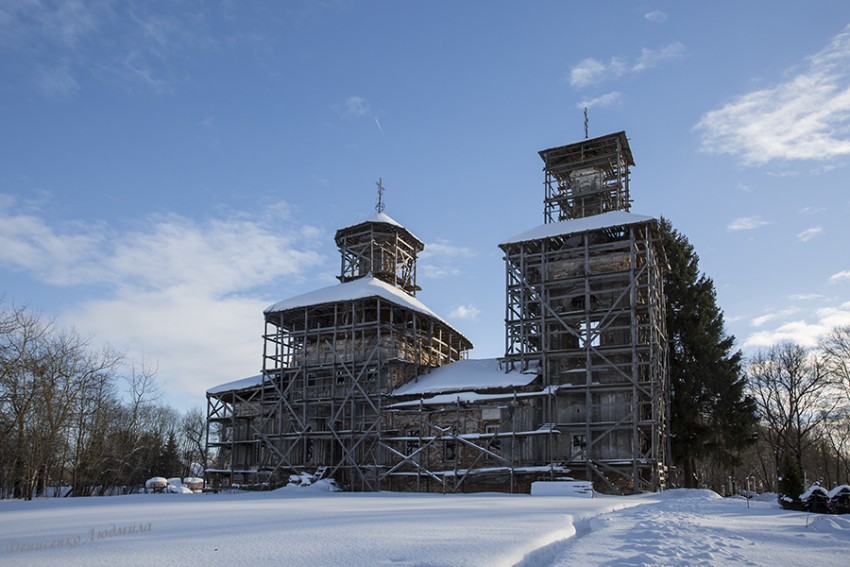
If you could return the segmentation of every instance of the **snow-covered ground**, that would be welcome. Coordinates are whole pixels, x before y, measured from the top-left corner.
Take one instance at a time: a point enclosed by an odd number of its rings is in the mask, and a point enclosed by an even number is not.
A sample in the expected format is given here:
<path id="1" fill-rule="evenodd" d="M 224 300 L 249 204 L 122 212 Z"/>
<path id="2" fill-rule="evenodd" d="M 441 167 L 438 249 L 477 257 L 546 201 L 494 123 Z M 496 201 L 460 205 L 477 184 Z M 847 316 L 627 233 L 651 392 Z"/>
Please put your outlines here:
<path id="1" fill-rule="evenodd" d="M 724 499 L 711 492 L 675 490 L 660 494 L 625 497 L 588 497 L 505 495 L 358 494 L 325 492 L 315 488 L 290 487 L 275 492 L 230 494 L 155 494 L 92 498 L 0 502 L 0 565 L 60 565 L 65 566 L 164 565 L 419 566 L 519 566 L 527 567 L 589 565 L 789 565 L 846 566 L 850 560 L 850 516 L 823 516 L 782 510 L 773 502 Z"/>

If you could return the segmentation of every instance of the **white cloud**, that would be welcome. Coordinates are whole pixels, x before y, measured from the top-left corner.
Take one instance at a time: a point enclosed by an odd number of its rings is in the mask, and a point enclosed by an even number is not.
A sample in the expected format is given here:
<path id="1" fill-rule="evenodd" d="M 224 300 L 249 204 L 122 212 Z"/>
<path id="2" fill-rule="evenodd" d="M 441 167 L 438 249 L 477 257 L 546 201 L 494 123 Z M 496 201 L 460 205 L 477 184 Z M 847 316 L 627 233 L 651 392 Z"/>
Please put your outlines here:
<path id="1" fill-rule="evenodd" d="M 143 354 L 158 361 L 160 378 L 170 391 L 188 392 L 201 397 L 207 387 L 257 372 L 261 364 L 262 309 L 272 302 L 266 289 L 281 281 L 297 282 L 321 263 L 319 229 L 287 222 L 285 205 L 267 207 L 262 214 L 232 211 L 220 217 L 195 220 L 173 214 L 140 218 L 139 227 L 125 232 L 105 225 L 70 222 L 57 225 L 31 212 L 19 213 L 11 200 L 1 200 L 0 205 L 0 264 L 52 285 L 66 287 L 95 285 L 107 290 L 100 298 L 68 306 L 59 321 L 136 356 Z"/>
<path id="2" fill-rule="evenodd" d="M 694 128 L 702 132 L 702 149 L 711 153 L 737 155 L 744 163 L 760 165 L 773 160 L 825 160 L 850 154 L 850 25 L 822 51 L 808 58 L 808 65 L 806 69 L 782 83 L 742 95 L 720 108 L 704 114 Z"/>
<path id="3" fill-rule="evenodd" d="M 658 10 L 654 10 L 644 15 L 645 19 L 652 22 L 657 23 L 662 23 L 667 20 L 667 14 L 663 12 Z"/>
<path id="4" fill-rule="evenodd" d="M 622 75 L 624 71 L 625 67 L 621 60 L 612 58 L 607 65 L 594 58 L 586 58 L 580 62 L 570 70 L 570 83 L 572 87 L 580 88 L 601 82 L 607 79 L 613 79 Z"/>
<path id="5" fill-rule="evenodd" d="M 735 219 L 727 225 L 727 229 L 733 231 L 750 230 L 755 229 L 770 223 L 757 216 L 752 216 L 750 217 L 740 217 Z"/>
<path id="6" fill-rule="evenodd" d="M 640 56 L 635 63 L 631 70 L 636 73 L 653 68 L 666 61 L 683 57 L 685 53 L 685 46 L 680 42 L 675 42 L 656 50 L 643 48 Z"/>
<path id="7" fill-rule="evenodd" d="M 616 79 L 628 74 L 637 74 L 657 66 L 665 61 L 680 58 L 685 55 L 685 46 L 680 42 L 674 42 L 666 46 L 656 49 L 643 48 L 640 54 L 632 64 L 624 57 L 613 57 L 606 63 L 594 58 L 587 58 L 581 61 L 570 70 L 569 77 L 571 87 L 580 88 Z"/>
<path id="8" fill-rule="evenodd" d="M 803 346 L 812 347 L 816 345 L 819 338 L 839 326 L 850 324 L 850 301 L 838 307 L 828 307 L 816 310 L 814 314 L 814 321 L 809 321 L 805 319 L 787 322 L 772 330 L 760 331 L 749 336 L 743 343 L 743 348 L 755 348 L 766 347 L 783 342 L 793 342 Z"/>
<path id="9" fill-rule="evenodd" d="M 476 319 L 480 312 L 479 309 L 472 305 L 459 305 L 451 311 L 452 312 L 448 315 L 452 318 L 467 320 L 472 320 Z"/>
<path id="10" fill-rule="evenodd" d="M 819 226 L 811 227 L 797 234 L 797 241 L 805 242 L 813 238 L 819 234 L 823 232 L 823 228 Z"/>
<path id="11" fill-rule="evenodd" d="M 615 91 L 587 100 L 587 99 L 577 104 L 576 106 L 579 110 L 585 108 L 590 109 L 596 107 L 606 107 L 620 104 L 622 100 L 622 93 Z"/>
<path id="12" fill-rule="evenodd" d="M 845 270 L 832 275 L 829 279 L 829 283 L 836 283 L 841 281 L 850 280 L 850 270 Z"/>
<path id="13" fill-rule="evenodd" d="M 759 327 L 764 325 L 766 323 L 777 318 L 777 314 L 773 313 L 769 313 L 755 318 L 751 321 L 751 325 L 755 327 Z"/>
<path id="14" fill-rule="evenodd" d="M 781 318 L 787 318 L 800 312 L 799 308 L 791 306 L 784 309 L 778 310 L 769 310 L 771 311 L 755 318 L 751 321 L 751 325 L 755 327 L 760 327 L 771 321 L 774 321 Z"/>

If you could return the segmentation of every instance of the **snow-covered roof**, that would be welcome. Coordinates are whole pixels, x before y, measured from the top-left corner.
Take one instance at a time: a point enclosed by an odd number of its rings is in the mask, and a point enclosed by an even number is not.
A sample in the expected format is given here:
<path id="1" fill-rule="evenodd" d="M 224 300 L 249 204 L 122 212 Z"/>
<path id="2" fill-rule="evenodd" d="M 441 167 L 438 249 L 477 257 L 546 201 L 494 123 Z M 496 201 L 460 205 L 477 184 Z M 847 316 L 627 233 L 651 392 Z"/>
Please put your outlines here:
<path id="1" fill-rule="evenodd" d="M 311 291 L 301 295 L 275 303 L 265 309 L 263 313 L 272 313 L 302 307 L 373 297 L 380 297 L 401 306 L 441 319 L 420 301 L 396 287 L 376 278 L 368 276 L 354 280 Z"/>
<path id="2" fill-rule="evenodd" d="M 462 403 L 481 403 L 501 401 L 509 401 L 515 399 L 531 398 L 545 396 L 549 395 L 558 390 L 560 386 L 550 386 L 538 391 L 515 393 L 510 393 L 484 394 L 473 391 L 466 391 L 434 395 L 430 397 L 426 395 L 419 399 L 415 399 L 391 404 L 385 407 L 390 409 L 411 408 L 419 406 L 421 404 L 428 406 L 439 405 L 450 405 L 457 402 Z"/>
<path id="3" fill-rule="evenodd" d="M 420 242 L 423 242 L 400 223 L 388 215 L 382 212 L 377 212 L 355 223 L 346 226 L 339 229 L 337 232 L 368 223 L 380 223 L 392 225 L 402 229 L 408 233 L 411 236 Z"/>
<path id="4" fill-rule="evenodd" d="M 263 374 L 245 378 L 238 380 L 225 383 L 213 387 L 207 390 L 207 394 L 219 394 L 225 392 L 244 390 L 261 384 L 263 379 Z"/>
<path id="5" fill-rule="evenodd" d="M 805 501 L 812 497 L 814 494 L 818 494 L 828 498 L 829 494 L 827 490 L 820 486 L 815 484 L 811 486 L 803 493 L 799 497 L 800 501 Z"/>
<path id="6" fill-rule="evenodd" d="M 498 359 L 467 359 L 454 362 L 433 370 L 428 374 L 419 377 L 417 381 L 404 384 L 393 391 L 392 396 L 400 396 L 417 395 L 511 387 L 528 385 L 537 377 L 536 373 L 526 374 L 515 371 L 506 373 L 500 366 Z"/>
<path id="7" fill-rule="evenodd" d="M 624 211 L 611 211 L 606 213 L 564 221 L 544 224 L 503 241 L 500 245 L 504 245 L 535 240 L 543 238 L 581 233 L 599 229 L 643 223 L 657 220 L 653 217 L 634 214 Z"/>
<path id="8" fill-rule="evenodd" d="M 372 297 L 378 297 L 395 304 L 429 316 L 434 318 L 454 331 L 471 346 L 468 339 L 419 300 L 394 286 L 374 277 L 365 277 L 316 290 L 285 300 L 276 303 L 266 308 L 263 313 L 272 313 L 302 307 L 354 300 Z"/>

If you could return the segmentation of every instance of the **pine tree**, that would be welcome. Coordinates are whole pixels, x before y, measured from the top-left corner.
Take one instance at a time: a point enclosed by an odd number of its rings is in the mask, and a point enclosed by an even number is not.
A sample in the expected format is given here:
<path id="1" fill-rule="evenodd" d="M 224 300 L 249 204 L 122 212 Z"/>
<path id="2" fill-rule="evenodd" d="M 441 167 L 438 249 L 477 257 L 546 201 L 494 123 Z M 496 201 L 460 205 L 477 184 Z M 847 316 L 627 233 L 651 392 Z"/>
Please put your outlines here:
<path id="1" fill-rule="evenodd" d="M 164 444 L 161 445 L 158 462 L 159 474 L 166 477 L 176 477 L 180 475 L 182 470 L 182 466 L 180 462 L 178 445 L 175 433 L 174 431 L 169 431 Z"/>
<path id="2" fill-rule="evenodd" d="M 722 312 L 717 305 L 713 281 L 700 272 L 697 254 L 685 236 L 674 229 L 668 220 L 661 219 L 662 240 L 671 270 L 665 278 L 671 395 L 670 412 L 671 449 L 673 462 L 681 471 L 680 479 L 686 488 L 698 486 L 697 472 L 699 465 L 708 463 L 728 471 L 739 463 L 739 451 L 752 443 L 754 427 L 757 421 L 754 400 L 745 395 L 746 380 L 741 369 L 741 351 L 733 351 L 734 337 L 725 335 Z"/>

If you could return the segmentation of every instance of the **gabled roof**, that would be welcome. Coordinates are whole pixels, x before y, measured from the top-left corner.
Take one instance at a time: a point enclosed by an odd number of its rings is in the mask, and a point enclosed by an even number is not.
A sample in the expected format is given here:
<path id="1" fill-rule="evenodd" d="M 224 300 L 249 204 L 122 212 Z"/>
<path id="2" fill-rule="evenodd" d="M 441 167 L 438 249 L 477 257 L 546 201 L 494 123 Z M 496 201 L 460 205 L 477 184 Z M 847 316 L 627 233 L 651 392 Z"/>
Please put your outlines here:
<path id="1" fill-rule="evenodd" d="M 590 216 L 553 223 L 544 224 L 503 241 L 500 246 L 535 240 L 555 236 L 563 236 L 607 228 L 652 222 L 658 220 L 653 217 L 635 214 L 619 210 Z"/>
<path id="2" fill-rule="evenodd" d="M 206 391 L 207 394 L 220 394 L 225 392 L 238 391 L 255 387 L 261 384 L 263 379 L 263 374 L 258 375 L 229 382 L 218 385 L 211 388 Z"/>
<path id="3" fill-rule="evenodd" d="M 473 391 L 506 388 L 516 386 L 526 386 L 537 377 L 537 373 L 526 374 L 514 371 L 506 373 L 500 366 L 498 359 L 467 359 L 454 362 L 432 370 L 430 373 L 420 376 L 415 382 L 411 381 L 396 388 L 391 395 L 398 396 L 421 395 L 463 391 Z"/>

